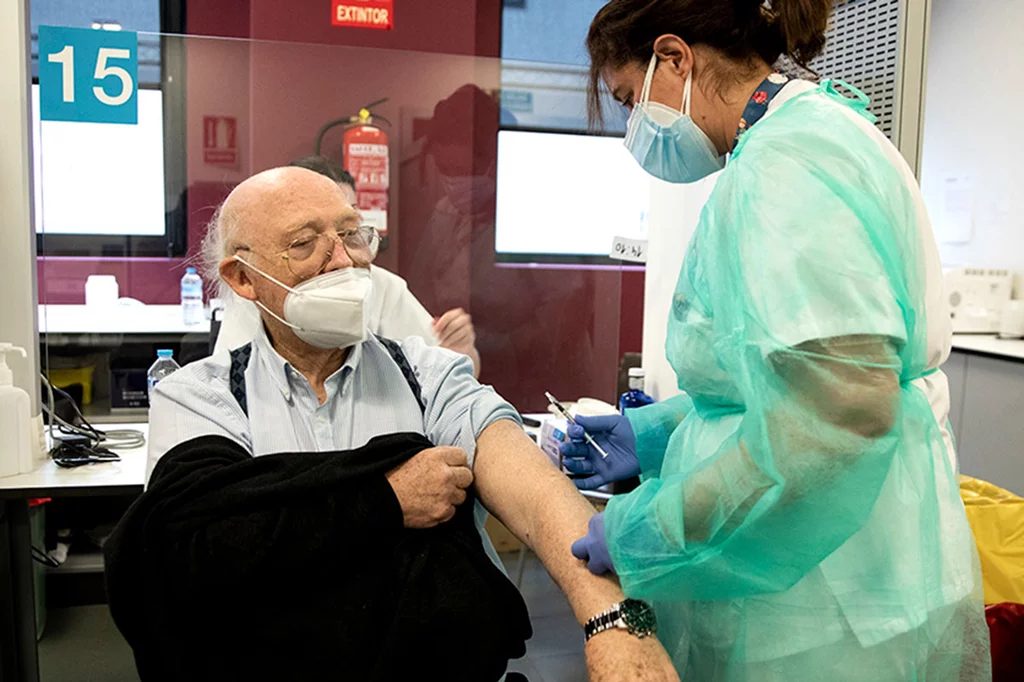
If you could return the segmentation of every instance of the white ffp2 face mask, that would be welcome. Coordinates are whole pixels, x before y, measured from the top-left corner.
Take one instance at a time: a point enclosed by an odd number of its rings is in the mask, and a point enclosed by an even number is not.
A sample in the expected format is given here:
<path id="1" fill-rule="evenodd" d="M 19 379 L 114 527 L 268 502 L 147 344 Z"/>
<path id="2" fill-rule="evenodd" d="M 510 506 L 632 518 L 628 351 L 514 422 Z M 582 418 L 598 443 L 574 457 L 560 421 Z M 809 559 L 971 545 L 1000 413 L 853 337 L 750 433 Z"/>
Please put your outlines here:
<path id="1" fill-rule="evenodd" d="M 273 317 L 293 330 L 298 338 L 315 347 L 327 349 L 350 347 L 367 339 L 372 281 L 369 269 L 351 267 L 328 272 L 305 281 L 293 288 L 286 285 L 236 255 L 237 260 L 287 291 L 282 318 L 258 301 L 254 302 Z"/>

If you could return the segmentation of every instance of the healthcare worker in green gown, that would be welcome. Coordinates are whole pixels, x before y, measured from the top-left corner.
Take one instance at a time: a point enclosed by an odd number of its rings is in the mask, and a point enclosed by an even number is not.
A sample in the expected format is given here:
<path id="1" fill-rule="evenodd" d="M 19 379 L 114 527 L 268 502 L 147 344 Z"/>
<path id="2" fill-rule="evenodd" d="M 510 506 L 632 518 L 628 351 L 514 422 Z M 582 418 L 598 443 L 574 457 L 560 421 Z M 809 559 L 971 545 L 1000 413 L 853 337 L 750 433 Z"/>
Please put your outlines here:
<path id="1" fill-rule="evenodd" d="M 684 395 L 628 412 L 625 417 L 582 418 L 562 450 L 584 489 L 640 474 L 641 486 L 612 500 L 571 550 L 596 573 L 617 573 L 627 596 L 654 604 L 660 636 L 683 680 L 771 682 L 942 682 L 991 678 L 976 551 L 958 492 L 956 455 L 948 421 L 949 388 L 940 367 L 950 352 L 951 334 L 935 240 L 912 172 L 890 141 L 875 127 L 866 96 L 848 85 L 787 78 L 772 69 L 781 55 L 803 65 L 822 50 L 832 0 L 612 0 L 594 18 L 587 40 L 591 63 L 591 112 L 600 120 L 600 83 L 630 112 L 625 144 L 647 172 L 669 182 L 690 183 L 722 170 L 689 245 L 673 298 L 665 349 Z M 584 428 L 608 456 L 582 440 Z"/>

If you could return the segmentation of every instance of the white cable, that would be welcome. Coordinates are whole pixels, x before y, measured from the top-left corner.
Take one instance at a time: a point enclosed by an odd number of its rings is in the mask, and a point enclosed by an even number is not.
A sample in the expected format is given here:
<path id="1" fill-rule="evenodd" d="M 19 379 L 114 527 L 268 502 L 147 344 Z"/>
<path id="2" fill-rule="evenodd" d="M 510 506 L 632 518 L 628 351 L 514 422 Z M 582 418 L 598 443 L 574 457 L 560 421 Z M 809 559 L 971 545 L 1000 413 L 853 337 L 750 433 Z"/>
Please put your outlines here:
<path id="1" fill-rule="evenodd" d="M 146 444 L 146 439 L 144 435 L 141 431 L 133 429 L 118 429 L 112 430 L 101 431 L 102 436 L 101 443 L 112 449 L 129 449 L 141 447 Z"/>

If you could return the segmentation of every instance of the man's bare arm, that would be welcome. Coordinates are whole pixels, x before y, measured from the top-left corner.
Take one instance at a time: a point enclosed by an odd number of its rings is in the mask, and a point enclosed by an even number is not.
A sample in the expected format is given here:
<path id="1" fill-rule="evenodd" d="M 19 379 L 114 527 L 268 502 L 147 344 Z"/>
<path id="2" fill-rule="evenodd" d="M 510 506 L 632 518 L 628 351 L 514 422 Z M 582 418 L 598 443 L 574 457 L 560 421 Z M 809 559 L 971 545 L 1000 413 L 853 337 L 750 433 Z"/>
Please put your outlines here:
<path id="1" fill-rule="evenodd" d="M 615 579 L 592 575 L 583 563 L 572 556 L 570 549 L 573 542 L 586 534 L 589 518 L 596 512 L 588 501 L 581 496 L 565 475 L 558 471 L 517 424 L 509 420 L 501 420 L 487 427 L 478 440 L 474 471 L 476 489 L 485 507 L 537 553 L 549 573 L 565 594 L 581 624 L 625 597 Z M 623 631 L 614 630 L 598 634 L 588 642 L 586 650 L 591 680 L 678 681 L 677 676 L 666 653 L 655 638 L 640 639 Z"/>
<path id="2" fill-rule="evenodd" d="M 583 563 L 572 556 L 570 549 L 573 542 L 587 534 L 588 521 L 595 511 L 591 504 L 581 496 L 566 476 L 558 471 L 519 426 L 510 420 L 501 420 L 486 428 L 479 438 L 474 469 L 475 485 L 483 505 L 537 554 L 552 577 L 567 596 L 580 624 L 624 598 L 621 588 L 613 578 L 593 576 Z"/>

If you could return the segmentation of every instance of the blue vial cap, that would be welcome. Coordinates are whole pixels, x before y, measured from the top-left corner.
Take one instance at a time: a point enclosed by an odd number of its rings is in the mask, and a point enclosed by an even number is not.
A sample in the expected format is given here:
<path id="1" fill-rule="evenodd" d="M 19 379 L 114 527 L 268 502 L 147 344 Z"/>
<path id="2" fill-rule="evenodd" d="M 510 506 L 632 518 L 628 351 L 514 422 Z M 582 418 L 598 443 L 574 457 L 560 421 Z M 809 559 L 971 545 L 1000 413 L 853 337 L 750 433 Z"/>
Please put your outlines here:
<path id="1" fill-rule="evenodd" d="M 160 358 L 169 358 L 173 357 L 173 351 L 169 349 L 159 349 L 157 352 L 157 356 Z"/>
<path id="2" fill-rule="evenodd" d="M 187 267 L 186 269 L 186 273 L 189 274 L 196 274 L 198 270 L 194 267 Z"/>

